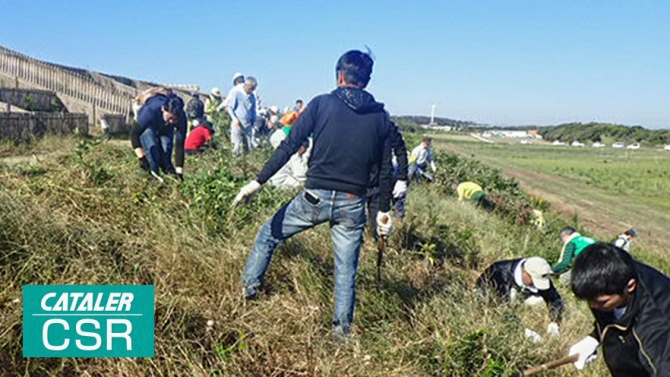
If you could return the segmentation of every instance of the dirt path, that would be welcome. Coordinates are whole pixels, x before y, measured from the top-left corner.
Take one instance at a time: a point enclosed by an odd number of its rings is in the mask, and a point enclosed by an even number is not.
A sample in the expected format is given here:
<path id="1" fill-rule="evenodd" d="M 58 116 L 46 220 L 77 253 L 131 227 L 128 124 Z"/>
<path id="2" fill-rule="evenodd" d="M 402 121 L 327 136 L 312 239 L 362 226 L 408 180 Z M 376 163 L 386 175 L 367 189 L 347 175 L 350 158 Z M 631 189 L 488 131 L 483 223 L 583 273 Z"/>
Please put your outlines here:
<path id="1" fill-rule="evenodd" d="M 609 241 L 629 227 L 635 227 L 639 235 L 633 242 L 632 249 L 637 244 L 646 249 L 665 254 L 670 248 L 670 240 L 666 235 L 670 219 L 670 215 L 656 208 L 651 208 L 647 205 L 634 202 L 622 195 L 598 188 L 575 182 L 563 177 L 540 173 L 517 167 L 508 165 L 502 160 L 477 154 L 477 158 L 493 167 L 500 168 L 506 176 L 513 177 L 519 180 L 522 188 L 531 195 L 542 198 L 548 201 L 553 209 L 564 215 L 566 219 L 578 218 L 580 225 L 584 227 L 603 240 Z M 472 152 L 466 148 L 450 143 L 449 149 L 464 156 L 472 157 Z"/>

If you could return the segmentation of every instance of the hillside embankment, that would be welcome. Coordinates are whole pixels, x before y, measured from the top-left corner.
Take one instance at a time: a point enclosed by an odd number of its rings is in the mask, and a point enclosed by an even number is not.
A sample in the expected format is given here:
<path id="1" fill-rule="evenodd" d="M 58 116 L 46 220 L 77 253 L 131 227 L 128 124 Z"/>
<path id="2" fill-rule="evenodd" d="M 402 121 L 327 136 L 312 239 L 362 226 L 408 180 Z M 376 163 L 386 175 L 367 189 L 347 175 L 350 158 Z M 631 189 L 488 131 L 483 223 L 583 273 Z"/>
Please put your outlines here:
<path id="1" fill-rule="evenodd" d="M 554 233 L 567 221 L 546 209 L 546 227 L 538 229 L 528 219 L 527 205 L 537 205 L 519 187 L 517 182 L 477 162 L 450 154 L 439 154 L 438 184 L 412 186 L 408 199 L 407 220 L 397 224 L 388 245 L 380 283 L 376 279 L 377 245 L 367 236 L 361 253 L 353 342 L 339 344 L 330 339 L 333 281 L 333 250 L 326 225 L 299 235 L 278 248 L 267 276 L 267 288 L 257 302 L 243 302 L 239 288 L 241 272 L 259 226 L 294 194 L 266 186 L 249 205 L 236 208 L 229 206 L 238 190 L 258 171 L 270 152 L 266 150 L 233 160 L 227 148 L 188 160 L 185 181 L 166 180 L 165 184 L 150 183 L 139 169 L 128 145 L 90 139 L 46 140 L 31 148 L 4 146 L 3 154 L 52 152 L 51 156 L 0 167 L 0 283 L 0 364 L 5 375 L 179 376 L 507 376 L 528 366 L 564 356 L 570 346 L 588 333 L 592 318 L 584 304 L 574 300 L 566 287 L 558 287 L 568 306 L 560 339 L 544 335 L 549 320 L 545 307 L 527 308 L 491 304 L 472 293 L 472 285 L 480 271 L 495 260 L 539 254 L 554 262 L 561 247 Z M 23 359 L 22 354 L 21 287 L 26 284 L 151 284 L 155 286 L 155 357 L 150 359 Z M 445 183 L 466 173 L 495 187 L 500 210 L 489 213 L 456 200 Z M 582 373 L 568 365 L 545 376 L 602 376 L 607 374 L 600 359 Z M 526 327 L 543 334 L 543 341 L 536 345 L 524 337 Z"/>

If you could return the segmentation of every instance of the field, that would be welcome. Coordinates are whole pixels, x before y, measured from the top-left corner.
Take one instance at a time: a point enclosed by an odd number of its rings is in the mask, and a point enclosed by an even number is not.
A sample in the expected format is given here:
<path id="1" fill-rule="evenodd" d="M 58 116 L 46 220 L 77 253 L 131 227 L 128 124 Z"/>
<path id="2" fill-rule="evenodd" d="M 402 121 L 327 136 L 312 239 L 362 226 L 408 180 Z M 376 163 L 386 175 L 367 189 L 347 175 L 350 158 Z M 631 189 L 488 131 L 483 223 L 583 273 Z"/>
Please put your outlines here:
<path id="1" fill-rule="evenodd" d="M 670 248 L 670 242 L 665 235 L 670 219 L 670 153 L 652 149 L 629 150 L 624 149 L 537 145 L 521 145 L 518 140 L 498 140 L 494 144 L 479 142 L 472 138 L 464 140 L 462 135 L 441 134 L 435 136 L 436 148 L 454 151 L 462 155 L 473 156 L 490 166 L 502 169 L 505 174 L 519 179 L 525 190 L 550 202 L 555 209 L 561 212 L 568 218 L 575 218 L 601 240 L 611 240 L 626 229 L 634 227 L 640 236 L 633 242 L 641 247 L 656 252 L 667 252 Z"/>
<path id="2" fill-rule="evenodd" d="M 525 308 L 487 303 L 472 292 L 473 281 L 488 264 L 504 258 L 539 255 L 555 262 L 561 244 L 555 235 L 558 229 L 572 220 L 547 210 L 547 229 L 517 223 L 513 209 L 508 214 L 488 213 L 456 200 L 444 185 L 415 185 L 409 195 L 407 220 L 396 225 L 387 249 L 382 281 L 376 281 L 376 246 L 368 236 L 361 251 L 354 336 L 350 343 L 337 343 L 330 338 L 333 280 L 332 247 L 327 227 L 322 226 L 293 238 L 277 250 L 267 277 L 267 288 L 258 302 L 244 302 L 240 296 L 240 275 L 258 227 L 293 194 L 265 187 L 250 205 L 231 209 L 230 204 L 240 187 L 256 174 L 269 151 L 233 160 L 227 148 L 196 158 L 188 158 L 185 182 L 167 180 L 166 184 L 151 184 L 138 168 L 127 142 L 69 138 L 47 139 L 30 146 L 3 145 L 0 169 L 0 325 L 0 363 L 3 375 L 40 376 L 392 376 L 454 376 L 508 377 L 526 367 L 565 356 L 569 347 L 590 331 L 591 317 L 584 303 L 576 301 L 564 286 L 559 287 L 567 306 L 560 339 L 544 335 L 548 320 L 545 307 Z M 21 289 L 24 284 L 153 284 L 155 288 L 155 357 L 151 359 L 23 359 Z M 569 365 L 541 376 L 606 376 L 601 357 L 581 373 Z M 437 179 L 446 181 L 447 164 L 456 172 L 476 163 L 439 153 Z M 514 194 L 517 183 L 483 167 L 479 172 Z M 439 139 L 438 147 L 476 152 L 479 144 Z M 637 255 L 667 271 L 670 263 L 643 249 Z M 538 345 L 523 336 L 527 327 L 545 336 Z"/>

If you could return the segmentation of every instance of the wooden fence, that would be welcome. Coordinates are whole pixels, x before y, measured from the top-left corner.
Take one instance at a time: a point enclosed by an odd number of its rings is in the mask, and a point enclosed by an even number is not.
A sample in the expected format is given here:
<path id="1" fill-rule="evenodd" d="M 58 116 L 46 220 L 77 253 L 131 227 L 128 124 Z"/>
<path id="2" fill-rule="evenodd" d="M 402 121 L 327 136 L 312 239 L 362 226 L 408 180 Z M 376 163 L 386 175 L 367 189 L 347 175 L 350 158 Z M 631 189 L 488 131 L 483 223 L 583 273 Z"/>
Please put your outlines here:
<path id="1" fill-rule="evenodd" d="M 86 114 L 68 114 L 46 113 L 37 112 L 39 113 L 0 113 L 0 139 L 8 139 L 18 142 L 23 142 L 38 138 L 48 134 L 55 135 L 62 135 L 73 134 L 77 132 L 84 134 L 88 134 L 88 118 Z"/>
<path id="2" fill-rule="evenodd" d="M 63 94 L 92 105 L 96 108 L 109 113 L 120 114 L 129 114 L 131 110 L 131 102 L 136 89 L 131 87 L 120 84 L 105 86 L 88 77 L 70 70 L 65 69 L 58 66 L 37 60 L 4 47 L 0 46 L 0 71 L 7 75 L 60 94 Z"/>

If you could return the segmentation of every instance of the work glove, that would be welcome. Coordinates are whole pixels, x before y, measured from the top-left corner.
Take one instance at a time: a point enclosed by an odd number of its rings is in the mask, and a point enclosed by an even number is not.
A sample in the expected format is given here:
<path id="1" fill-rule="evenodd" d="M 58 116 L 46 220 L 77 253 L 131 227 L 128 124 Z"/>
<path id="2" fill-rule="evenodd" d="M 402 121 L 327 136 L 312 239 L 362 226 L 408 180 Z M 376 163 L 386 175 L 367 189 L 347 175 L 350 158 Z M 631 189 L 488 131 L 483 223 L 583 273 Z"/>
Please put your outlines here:
<path id="1" fill-rule="evenodd" d="M 395 183 L 392 194 L 393 198 L 398 198 L 400 197 L 407 192 L 407 181 L 401 180 L 399 180 Z"/>
<path id="2" fill-rule="evenodd" d="M 578 360 L 573 363 L 578 370 L 582 370 L 586 364 L 594 360 L 596 356 L 596 350 L 599 345 L 599 341 L 589 335 L 571 347 L 569 351 L 569 356 L 573 355 L 578 354 L 579 356 Z"/>
<path id="3" fill-rule="evenodd" d="M 139 165 L 142 170 L 147 171 L 147 172 L 151 170 L 149 162 L 147 158 L 147 156 L 144 156 L 138 159 L 138 161 Z"/>
<path id="4" fill-rule="evenodd" d="M 381 211 L 377 213 L 376 221 L 377 223 L 377 233 L 383 237 L 387 237 L 391 234 L 393 221 L 390 212 L 381 212 Z"/>
<path id="5" fill-rule="evenodd" d="M 431 161 L 430 163 L 431 169 L 434 172 L 436 172 L 436 166 L 434 162 L 435 161 Z"/>
<path id="6" fill-rule="evenodd" d="M 524 332 L 526 338 L 530 340 L 531 342 L 535 343 L 539 343 L 542 341 L 542 337 L 536 332 L 528 328 L 526 328 Z"/>
<path id="7" fill-rule="evenodd" d="M 253 180 L 242 188 L 235 198 L 232 204 L 235 206 L 239 204 L 243 200 L 247 201 L 256 193 L 261 189 L 262 185 L 257 181 Z"/>
<path id="8" fill-rule="evenodd" d="M 553 337 L 558 338 L 559 338 L 561 334 L 560 331 L 558 323 L 554 322 L 550 322 L 547 328 L 547 334 Z"/>

